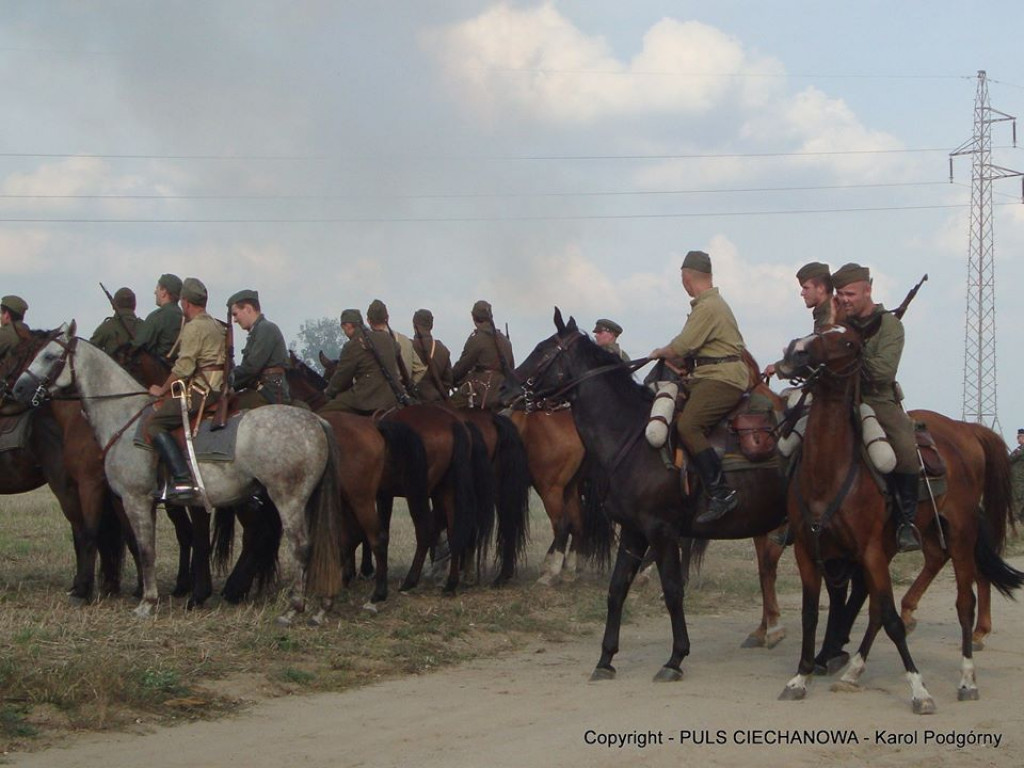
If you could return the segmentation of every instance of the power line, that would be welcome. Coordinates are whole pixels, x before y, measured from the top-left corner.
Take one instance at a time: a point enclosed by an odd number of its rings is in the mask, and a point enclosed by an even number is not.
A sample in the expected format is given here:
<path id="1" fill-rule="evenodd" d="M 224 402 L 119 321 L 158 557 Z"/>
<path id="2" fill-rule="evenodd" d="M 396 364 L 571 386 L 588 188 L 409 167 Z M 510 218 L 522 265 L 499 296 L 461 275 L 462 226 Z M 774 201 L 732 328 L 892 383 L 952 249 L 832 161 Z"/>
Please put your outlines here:
<path id="1" fill-rule="evenodd" d="M 288 200 L 305 201 L 355 199 L 400 200 L 526 198 L 647 196 L 817 191 L 949 185 L 949 181 L 923 181 L 862 184 L 769 187 L 649 190 L 558 191 L 544 192 L 489 192 L 394 194 L 341 193 L 335 194 L 155 194 L 0 194 L 0 200 L 219 200 L 264 201 Z"/>
<path id="2" fill-rule="evenodd" d="M 503 223 L 551 221 L 617 220 L 703 218 L 758 216 L 812 215 L 841 213 L 857 213 L 957 209 L 968 208 L 966 204 L 943 204 L 937 205 L 902 206 L 882 206 L 851 208 L 835 208 L 717 212 L 688 212 L 633 214 L 553 215 L 506 217 L 319 217 L 278 219 L 262 218 L 221 218 L 127 219 L 0 217 L 0 223 L 17 224 L 315 224 L 334 223 L 369 224 L 392 223 Z"/>

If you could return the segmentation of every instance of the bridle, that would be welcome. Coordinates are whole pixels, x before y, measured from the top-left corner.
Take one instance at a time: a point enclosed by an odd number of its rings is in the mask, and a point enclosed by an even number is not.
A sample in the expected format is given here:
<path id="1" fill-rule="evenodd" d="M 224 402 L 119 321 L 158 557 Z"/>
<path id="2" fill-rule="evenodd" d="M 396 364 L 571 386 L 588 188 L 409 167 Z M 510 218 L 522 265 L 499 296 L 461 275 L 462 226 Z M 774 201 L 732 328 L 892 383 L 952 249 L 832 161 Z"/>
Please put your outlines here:
<path id="1" fill-rule="evenodd" d="M 67 342 L 62 341 L 59 334 L 49 339 L 47 343 L 56 343 L 62 350 L 59 360 L 46 376 L 40 377 L 31 370 L 31 365 L 26 368 L 22 374 L 30 378 L 36 385 L 31 401 L 31 407 L 38 407 L 51 395 L 49 391 L 50 385 L 60 377 L 66 365 L 70 362 L 71 378 L 71 387 L 76 384 L 76 376 L 73 352 L 78 340 L 77 335 Z"/>

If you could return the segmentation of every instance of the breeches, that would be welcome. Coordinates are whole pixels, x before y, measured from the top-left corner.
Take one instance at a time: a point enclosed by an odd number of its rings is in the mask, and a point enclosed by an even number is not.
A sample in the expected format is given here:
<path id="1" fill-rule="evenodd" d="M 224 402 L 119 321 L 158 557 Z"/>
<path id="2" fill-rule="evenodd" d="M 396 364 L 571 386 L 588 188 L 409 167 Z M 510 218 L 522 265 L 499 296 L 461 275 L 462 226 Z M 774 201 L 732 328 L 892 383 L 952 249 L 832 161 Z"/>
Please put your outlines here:
<path id="1" fill-rule="evenodd" d="M 910 473 L 917 474 L 920 470 L 920 463 L 918 457 L 913 423 L 899 404 L 889 401 L 878 401 L 865 398 L 864 402 L 868 403 L 874 410 L 879 423 L 885 432 L 893 448 L 897 461 L 894 473 Z"/>
<path id="2" fill-rule="evenodd" d="M 147 426 L 147 431 L 150 437 L 163 432 L 169 432 L 182 427 L 182 421 L 180 401 L 172 397 L 166 396 Z M 191 418 L 196 415 L 202 403 L 202 398 L 197 396 L 190 397 L 188 413 Z M 207 397 L 205 407 L 205 413 L 212 413 L 220 394 L 212 391 Z"/>
<path id="3" fill-rule="evenodd" d="M 689 396 L 675 424 L 680 440 L 691 454 L 695 455 L 710 447 L 706 434 L 726 415 L 738 404 L 744 393 L 741 389 L 722 382 L 704 379 L 694 382 L 690 387 Z"/>

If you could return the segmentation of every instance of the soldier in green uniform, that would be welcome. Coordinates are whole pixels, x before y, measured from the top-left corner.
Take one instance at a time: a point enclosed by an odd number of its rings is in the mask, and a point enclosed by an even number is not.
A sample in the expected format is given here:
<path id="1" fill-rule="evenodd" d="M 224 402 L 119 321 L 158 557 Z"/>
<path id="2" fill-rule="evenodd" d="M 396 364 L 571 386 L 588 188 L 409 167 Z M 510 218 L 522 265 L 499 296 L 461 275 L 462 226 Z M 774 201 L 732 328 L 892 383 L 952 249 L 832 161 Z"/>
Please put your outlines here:
<path id="1" fill-rule="evenodd" d="M 706 523 L 716 520 L 737 506 L 736 492 L 727 485 L 718 456 L 705 435 L 737 405 L 749 386 L 750 373 L 742 358 L 745 345 L 732 311 L 713 284 L 711 260 L 707 252 L 690 251 L 684 259 L 681 270 L 683 287 L 691 298 L 691 311 L 681 332 L 666 346 L 652 351 L 650 358 L 680 357 L 693 359 L 693 371 L 688 384 L 688 399 L 675 423 L 679 438 L 692 457 L 709 500 L 708 508 L 696 518 L 697 523 Z"/>
<path id="2" fill-rule="evenodd" d="M 250 409 L 269 404 L 291 404 L 291 398 L 286 377 L 286 370 L 289 366 L 287 346 L 282 333 L 277 325 L 268 320 L 262 312 L 258 294 L 256 290 L 246 289 L 237 292 L 228 299 L 227 306 L 235 323 L 248 333 L 240 363 L 231 371 L 231 387 L 237 392 L 236 403 L 239 408 Z"/>
<path id="3" fill-rule="evenodd" d="M 622 327 L 617 323 L 608 319 L 603 318 L 596 321 L 593 333 L 595 342 L 600 346 L 619 357 L 626 363 L 632 362 L 629 357 L 620 347 L 617 340 L 623 331 Z"/>
<path id="4" fill-rule="evenodd" d="M 364 327 L 361 313 L 356 309 L 345 309 L 341 316 L 341 328 L 349 340 L 342 349 L 338 364 L 325 392 L 329 401 L 319 412 L 340 411 L 369 415 L 378 410 L 388 410 L 397 407 L 398 401 L 395 388 L 401 387 L 397 361 L 399 353 L 398 345 L 385 330 L 371 330 Z"/>
<path id="5" fill-rule="evenodd" d="M 136 296 L 130 288 L 122 287 L 117 290 L 113 297 L 113 307 L 115 314 L 105 319 L 96 329 L 90 339 L 91 343 L 101 349 L 109 355 L 113 355 L 117 349 L 132 342 L 138 334 L 138 330 L 143 321 L 135 314 L 136 304 Z"/>
<path id="6" fill-rule="evenodd" d="M 1024 523 L 1024 428 L 1017 430 L 1017 447 L 1010 453 L 1013 505 L 1013 513 L 1016 518 Z"/>
<path id="7" fill-rule="evenodd" d="M 158 453 L 171 473 L 173 481 L 168 485 L 166 499 L 174 501 L 189 501 L 195 499 L 196 491 L 189 468 L 171 432 L 182 425 L 180 401 L 173 397 L 166 397 L 175 382 L 182 382 L 188 397 L 188 411 L 190 416 L 196 415 L 200 409 L 209 410 L 218 398 L 223 380 L 223 372 L 226 355 L 224 327 L 206 311 L 208 296 L 206 287 L 197 278 L 186 278 L 181 287 L 181 310 L 186 321 L 177 340 L 178 356 L 165 384 L 150 386 L 152 396 L 165 398 L 148 424 L 147 430 Z"/>
<path id="8" fill-rule="evenodd" d="M 869 269 L 858 264 L 848 262 L 832 275 L 838 307 L 845 315 L 847 323 L 861 334 L 864 341 L 861 374 L 861 400 L 872 407 L 893 448 L 897 460 L 896 467 L 887 478 L 899 517 L 898 546 L 900 552 L 920 550 L 920 535 L 913 523 L 917 508 L 920 467 L 913 424 L 901 406 L 902 394 L 896 379 L 904 344 L 904 329 L 899 319 L 881 305 L 873 302 L 871 293 L 872 283 Z"/>
<path id="9" fill-rule="evenodd" d="M 476 328 L 466 341 L 461 355 L 453 370 L 454 385 L 459 390 L 451 397 L 450 404 L 455 407 L 491 408 L 495 409 L 500 407 L 499 393 L 505 377 L 505 371 L 514 369 L 514 358 L 511 343 L 494 325 L 491 304 L 480 299 L 472 306 L 471 315 Z"/>
<path id="10" fill-rule="evenodd" d="M 159 357 L 168 358 L 172 356 L 173 348 L 182 328 L 183 315 L 178 303 L 182 290 L 182 281 L 175 274 L 164 274 L 159 279 L 154 292 L 157 308 L 148 315 L 137 330 L 133 346 L 144 349 Z"/>
<path id="11" fill-rule="evenodd" d="M 419 309 L 414 313 L 413 320 L 414 334 L 413 345 L 414 351 L 425 368 L 425 373 L 418 383 L 418 395 L 421 402 L 438 402 L 447 401 L 453 385 L 453 371 L 450 351 L 443 343 L 432 336 L 434 319 L 431 311 L 427 309 Z"/>
<path id="12" fill-rule="evenodd" d="M 810 262 L 799 269 L 796 275 L 806 307 L 812 311 L 813 329 L 816 333 L 823 330 L 834 322 L 834 292 L 829 265 L 818 262 Z M 767 377 L 772 377 L 781 361 L 767 365 L 763 374 Z"/>
<path id="13" fill-rule="evenodd" d="M 403 334 L 392 329 L 389 324 L 389 314 L 386 306 L 380 299 L 374 299 L 368 308 L 366 318 L 372 330 L 381 330 L 387 332 L 396 342 L 400 353 L 398 366 L 400 377 L 400 381 L 408 393 L 415 391 L 415 387 L 426 371 L 424 364 L 414 353 L 412 340 Z"/>
<path id="14" fill-rule="evenodd" d="M 27 301 L 16 295 L 8 295 L 0 299 L 0 363 L 21 341 L 22 335 L 28 335 L 29 328 L 24 322 L 24 317 L 28 309 Z"/>

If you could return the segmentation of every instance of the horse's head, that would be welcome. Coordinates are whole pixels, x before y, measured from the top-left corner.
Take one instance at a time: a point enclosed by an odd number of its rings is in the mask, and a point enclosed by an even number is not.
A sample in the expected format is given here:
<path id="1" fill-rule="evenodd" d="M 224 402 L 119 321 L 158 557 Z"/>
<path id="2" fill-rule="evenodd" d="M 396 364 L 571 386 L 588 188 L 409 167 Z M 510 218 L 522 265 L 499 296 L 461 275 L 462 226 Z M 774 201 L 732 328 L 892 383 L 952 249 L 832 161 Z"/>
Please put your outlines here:
<path id="1" fill-rule="evenodd" d="M 27 367 L 41 347 L 49 340 L 50 332 L 25 330 L 17 329 L 19 341 L 0 364 L 0 396 L 5 396 L 18 377 Z"/>
<path id="2" fill-rule="evenodd" d="M 293 398 L 307 403 L 315 408 L 318 402 L 322 406 L 323 392 L 329 382 L 301 358 L 295 354 L 294 350 L 289 350 L 290 364 L 286 372 L 287 381 Z"/>
<path id="3" fill-rule="evenodd" d="M 49 334 L 29 365 L 18 378 L 12 391 L 14 398 L 21 403 L 38 405 L 46 395 L 73 384 L 73 368 L 67 364 L 77 340 L 76 334 L 76 323 L 72 321 Z"/>
<path id="4" fill-rule="evenodd" d="M 860 368 L 860 357 L 863 345 L 861 336 L 850 326 L 837 324 L 815 333 L 793 341 L 789 344 L 782 362 L 776 369 L 776 373 L 784 379 L 807 378 L 816 372 L 829 373 L 835 378 L 847 378 Z"/>
<path id="5" fill-rule="evenodd" d="M 580 341 L 586 341 L 586 335 L 579 330 L 574 318 L 570 317 L 568 323 L 564 323 L 560 310 L 556 307 L 554 318 L 557 332 L 547 339 L 539 343 L 531 353 L 514 371 L 517 382 L 510 383 L 509 391 L 518 386 L 527 397 L 546 397 L 556 393 L 578 373 L 565 353 Z"/>
<path id="6" fill-rule="evenodd" d="M 336 369 L 338 364 L 338 360 L 331 360 L 321 349 L 319 352 L 319 359 L 324 371 L 324 378 L 329 381 Z"/>

